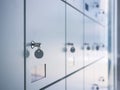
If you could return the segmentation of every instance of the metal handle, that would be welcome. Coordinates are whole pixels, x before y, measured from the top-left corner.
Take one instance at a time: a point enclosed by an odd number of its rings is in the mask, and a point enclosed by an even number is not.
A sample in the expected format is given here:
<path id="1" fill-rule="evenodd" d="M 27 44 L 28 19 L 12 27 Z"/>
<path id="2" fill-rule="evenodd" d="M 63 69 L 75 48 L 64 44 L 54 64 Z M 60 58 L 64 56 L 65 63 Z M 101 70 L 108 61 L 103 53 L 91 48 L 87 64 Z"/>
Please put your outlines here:
<path id="1" fill-rule="evenodd" d="M 75 44 L 71 43 L 66 43 L 66 45 L 73 46 Z"/>
<path id="2" fill-rule="evenodd" d="M 37 43 L 33 41 L 32 40 L 31 45 L 32 50 L 34 47 L 38 47 L 39 48 L 41 44 L 42 43 Z"/>

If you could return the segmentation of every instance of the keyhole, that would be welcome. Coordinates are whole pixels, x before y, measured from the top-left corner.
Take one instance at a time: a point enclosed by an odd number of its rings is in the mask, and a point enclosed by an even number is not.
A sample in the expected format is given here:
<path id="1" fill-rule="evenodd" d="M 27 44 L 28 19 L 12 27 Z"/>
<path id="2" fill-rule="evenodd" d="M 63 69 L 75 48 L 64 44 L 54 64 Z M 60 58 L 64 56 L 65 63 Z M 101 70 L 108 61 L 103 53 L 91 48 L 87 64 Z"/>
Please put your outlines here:
<path id="1" fill-rule="evenodd" d="M 40 59 L 41 58 L 42 58 L 44 54 L 42 50 L 41 49 L 37 49 L 34 54 L 36 58 Z"/>
<path id="2" fill-rule="evenodd" d="M 75 47 L 71 47 L 70 51 L 73 53 L 75 52 Z"/>

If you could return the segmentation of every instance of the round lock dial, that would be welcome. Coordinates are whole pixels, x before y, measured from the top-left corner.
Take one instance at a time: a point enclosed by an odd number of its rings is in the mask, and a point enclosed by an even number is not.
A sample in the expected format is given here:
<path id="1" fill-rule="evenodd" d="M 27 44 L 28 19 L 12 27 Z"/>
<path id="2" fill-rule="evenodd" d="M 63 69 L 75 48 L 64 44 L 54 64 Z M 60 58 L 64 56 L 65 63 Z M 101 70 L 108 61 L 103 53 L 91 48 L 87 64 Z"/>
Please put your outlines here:
<path id="1" fill-rule="evenodd" d="M 73 53 L 75 52 L 75 47 L 71 47 L 70 51 Z"/>
<path id="2" fill-rule="evenodd" d="M 44 54 L 42 50 L 41 49 L 37 49 L 34 54 L 36 58 L 40 59 L 41 58 L 42 58 Z"/>

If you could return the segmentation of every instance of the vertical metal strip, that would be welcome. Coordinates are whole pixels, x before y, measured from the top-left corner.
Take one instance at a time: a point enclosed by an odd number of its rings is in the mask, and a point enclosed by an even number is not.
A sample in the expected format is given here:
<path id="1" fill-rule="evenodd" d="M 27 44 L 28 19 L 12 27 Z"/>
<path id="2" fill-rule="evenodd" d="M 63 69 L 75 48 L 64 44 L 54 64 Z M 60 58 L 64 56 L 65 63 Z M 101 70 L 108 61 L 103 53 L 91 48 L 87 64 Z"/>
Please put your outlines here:
<path id="1" fill-rule="evenodd" d="M 112 54 L 112 58 L 110 58 L 113 68 L 113 72 L 112 70 L 113 74 L 110 75 L 113 77 L 113 89 L 115 90 L 115 60 L 114 56 L 115 50 L 115 43 L 114 45 L 115 41 L 114 42 L 115 38 L 115 35 L 114 37 L 115 33 L 115 19 L 116 18 L 112 18 L 112 25 L 111 36 L 112 34 L 111 41 L 112 39 L 111 44 L 111 50 L 112 48 L 111 52 Z M 111 6 L 114 8 L 110 9 L 110 11 L 111 9 L 113 13 L 111 15 L 113 16 L 111 17 L 115 17 L 115 9 L 114 11 L 115 7 L 115 2 L 114 0 Z M 111 89 L 110 88 L 110 90 L 111 90 Z"/>
<path id="2" fill-rule="evenodd" d="M 65 2 L 65 49 L 67 48 L 67 44 L 66 46 L 67 40 L 67 6 Z M 65 51 L 65 77 L 67 74 L 67 53 Z M 65 79 L 65 90 L 67 90 L 67 79 Z"/>
<path id="3" fill-rule="evenodd" d="M 113 36 L 113 42 L 114 40 L 113 45 L 114 49 L 112 50 L 114 50 L 113 54 L 114 58 L 113 56 L 114 66 L 114 76 L 113 74 L 114 80 L 114 90 L 117 90 L 117 79 L 118 81 L 117 76 L 117 65 L 118 67 L 117 63 L 118 65 L 117 59 L 118 61 L 117 52 L 117 6 L 118 8 L 117 4 L 117 0 L 114 0 L 113 7 L 114 7 L 113 10 L 114 8 L 113 12 L 114 11 L 113 15 L 114 13 L 113 18 L 114 16 L 113 20 L 114 24 L 113 22 L 113 31 L 114 29 L 113 33 L 114 31 Z"/>
<path id="4" fill-rule="evenodd" d="M 114 90 L 117 90 L 118 84 L 117 82 L 118 78 L 118 74 L 117 76 L 118 70 L 117 72 L 118 60 L 117 62 L 118 58 L 118 51 L 117 53 L 118 44 L 117 39 L 118 41 L 117 37 L 118 37 L 117 33 L 118 35 L 118 15 L 119 17 L 118 12 L 118 7 L 119 3 L 118 5 L 118 0 L 115 0 L 115 5 L 114 3 L 115 9 L 115 58 L 114 56 L 115 62 L 115 72 L 114 70 L 115 74 L 114 78 L 115 76 L 115 81 Z"/>
<path id="5" fill-rule="evenodd" d="M 85 16 L 83 14 L 83 45 L 82 45 L 84 49 L 85 37 Z M 85 70 L 83 70 L 83 90 L 85 90 Z M 83 66 L 85 66 L 85 53 L 83 48 Z M 83 12 L 85 13 L 84 7 L 85 1 L 83 0 Z"/>
<path id="6" fill-rule="evenodd" d="M 24 14 L 24 18 L 23 16 L 24 22 L 24 90 L 26 90 L 26 0 L 24 0 L 24 9 L 23 7 L 24 11 L 23 10 Z"/>
<path id="7" fill-rule="evenodd" d="M 108 2 L 109 6 L 108 4 L 108 10 L 109 8 L 108 13 L 109 13 L 108 16 L 108 33 L 107 31 L 108 35 L 108 56 L 111 52 L 111 39 L 112 41 L 111 36 L 111 14 L 112 14 L 110 10 L 111 10 L 110 6 L 111 8 L 111 4 L 112 0 Z M 112 67 L 111 69 L 112 64 L 111 63 L 111 59 L 110 58 L 112 57 L 108 57 L 108 89 L 111 90 L 111 84 L 110 86 L 111 79 L 111 75 L 110 77 L 111 73 Z"/>
<path id="8" fill-rule="evenodd" d="M 108 51 L 109 55 L 112 55 L 109 57 L 109 61 L 108 70 L 109 71 L 108 74 L 109 74 L 108 77 L 108 89 L 111 90 L 116 90 L 116 84 L 115 86 L 116 82 L 116 76 L 115 78 L 116 74 L 116 64 L 117 66 L 116 61 L 115 55 L 116 49 L 115 51 L 116 47 L 115 49 L 116 45 L 116 43 L 115 39 L 116 35 L 115 37 L 116 30 L 115 26 L 116 28 L 115 21 L 116 23 L 115 19 L 116 15 L 115 16 L 116 12 L 115 13 L 116 9 L 115 11 L 116 7 L 115 9 L 116 5 L 115 4 L 116 0 L 110 0 L 109 3 L 109 14 L 108 19 L 109 17 L 108 22 Z"/>

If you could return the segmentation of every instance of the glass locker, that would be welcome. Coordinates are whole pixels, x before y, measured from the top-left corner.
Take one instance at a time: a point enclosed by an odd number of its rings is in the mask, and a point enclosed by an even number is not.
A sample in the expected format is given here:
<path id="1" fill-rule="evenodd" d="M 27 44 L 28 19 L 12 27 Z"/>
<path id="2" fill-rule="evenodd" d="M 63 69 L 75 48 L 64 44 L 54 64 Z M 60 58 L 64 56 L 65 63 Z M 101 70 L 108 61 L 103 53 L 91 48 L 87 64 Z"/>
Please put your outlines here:
<path id="1" fill-rule="evenodd" d="M 26 0 L 26 50 L 27 54 L 26 59 L 26 68 L 27 74 L 26 72 L 27 84 L 27 90 L 38 90 L 56 80 L 64 76 L 65 76 L 65 50 L 64 52 L 65 44 L 65 4 L 59 0 Z M 64 80 L 61 85 L 61 89 L 59 85 L 58 90 L 64 90 L 65 84 Z"/>
<path id="2" fill-rule="evenodd" d="M 69 74 L 73 72 L 82 67 L 83 67 L 83 51 L 81 47 L 82 47 L 83 43 L 83 35 L 84 37 L 83 33 L 84 35 L 83 30 L 83 15 L 79 12 L 73 8 L 68 5 L 66 7 L 66 49 L 67 47 L 66 53 L 66 57 L 67 67 L 66 71 L 68 75 Z M 66 79 L 67 83 L 66 81 L 67 85 L 66 83 L 67 90 L 83 90 L 83 71 L 81 71 L 77 72 L 76 74 L 74 74 Z M 75 2 L 78 4 L 80 3 Z M 75 7 L 74 3 L 73 4 Z"/>

